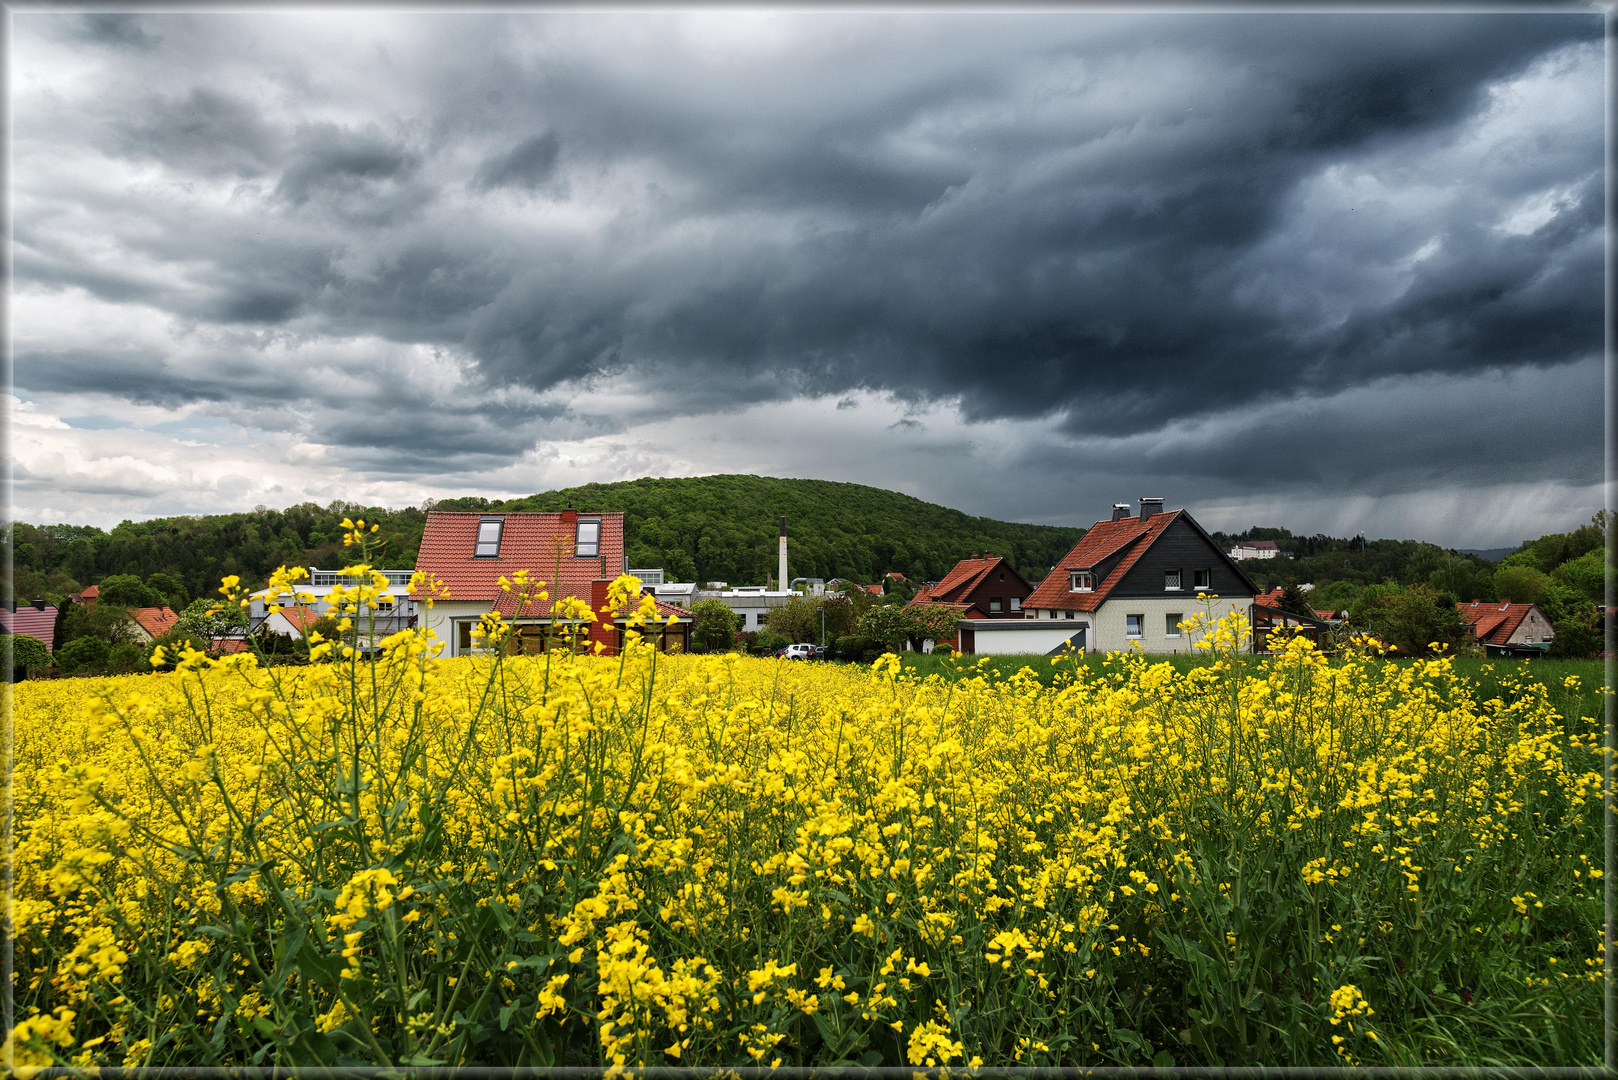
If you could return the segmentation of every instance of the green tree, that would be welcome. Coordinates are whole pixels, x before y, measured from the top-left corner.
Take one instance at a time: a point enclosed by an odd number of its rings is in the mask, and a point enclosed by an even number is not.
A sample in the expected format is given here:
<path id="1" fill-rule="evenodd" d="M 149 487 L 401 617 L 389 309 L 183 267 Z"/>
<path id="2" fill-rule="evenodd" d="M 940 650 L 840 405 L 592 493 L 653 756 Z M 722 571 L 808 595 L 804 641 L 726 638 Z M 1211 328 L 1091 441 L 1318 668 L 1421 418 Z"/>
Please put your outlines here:
<path id="1" fill-rule="evenodd" d="M 1516 563 L 1496 570 L 1493 582 L 1496 595 L 1501 601 L 1508 600 L 1515 603 L 1538 603 L 1544 597 L 1552 579 L 1542 570 L 1523 563 Z"/>
<path id="2" fill-rule="evenodd" d="M 910 624 L 907 634 L 911 648 L 920 651 L 924 641 L 930 640 L 936 642 L 952 638 L 957 630 L 956 624 L 961 615 L 954 607 L 938 604 L 917 604 L 906 609 Z"/>
<path id="3" fill-rule="evenodd" d="M 164 572 L 151 574 L 146 580 L 146 586 L 162 597 L 162 603 L 177 612 L 183 610 L 189 602 L 189 595 L 184 584 L 178 577 Z"/>
<path id="4" fill-rule="evenodd" d="M 55 653 L 56 664 L 63 673 L 71 675 L 96 673 L 105 669 L 111 647 L 107 642 L 97 637 L 86 636 L 77 638 L 58 648 Z"/>
<path id="5" fill-rule="evenodd" d="M 821 605 L 818 598 L 799 595 L 791 598 L 782 606 L 770 609 L 766 615 L 764 625 L 768 630 L 786 637 L 790 643 L 814 643 L 819 641 Z"/>
<path id="6" fill-rule="evenodd" d="M 29 670 L 50 667 L 51 657 L 43 642 L 29 635 L 17 634 L 7 636 L 12 650 L 12 664 L 15 680 L 24 677 Z"/>
<path id="7" fill-rule="evenodd" d="M 903 647 L 908 639 L 913 624 L 909 616 L 901 606 L 884 604 L 870 608 L 860 620 L 858 626 L 859 636 L 877 641 L 890 650 L 896 651 Z"/>
<path id="8" fill-rule="evenodd" d="M 58 649 L 70 642 L 85 637 L 93 637 L 109 645 L 136 641 L 141 635 L 127 609 L 118 605 L 99 602 L 90 605 L 68 603 L 64 605 L 58 621 L 59 631 L 56 641 Z"/>
<path id="9" fill-rule="evenodd" d="M 1606 562 L 1603 551 L 1589 551 L 1577 558 L 1561 564 L 1552 573 L 1553 577 L 1577 590 L 1592 602 L 1599 603 L 1604 601 L 1607 579 Z"/>
<path id="10" fill-rule="evenodd" d="M 1387 584 L 1367 588 L 1350 608 L 1350 618 L 1355 628 L 1366 631 L 1405 654 L 1413 656 L 1429 655 L 1433 642 L 1452 650 L 1460 645 L 1466 633 L 1464 620 L 1452 601 L 1421 585 L 1403 586 Z"/>
<path id="11" fill-rule="evenodd" d="M 1295 577 L 1289 577 L 1279 599 L 1280 610 L 1313 618 L 1313 609 L 1305 592 L 1301 590 Z"/>
<path id="12" fill-rule="evenodd" d="M 237 606 L 219 604 L 204 597 L 191 602 L 179 615 L 176 622 L 176 628 L 187 634 L 208 640 L 218 637 L 230 636 L 245 629 L 248 623 L 247 613 Z M 210 615 L 209 610 L 216 607 L 217 611 Z"/>
<path id="13" fill-rule="evenodd" d="M 710 651 L 728 650 L 733 646 L 735 633 L 739 628 L 740 617 L 721 600 L 710 598 L 697 601 L 692 608 L 692 640 Z"/>
<path id="14" fill-rule="evenodd" d="M 129 608 L 157 607 L 165 605 L 168 599 L 133 574 L 119 574 L 103 578 L 99 584 L 97 605 L 106 604 Z"/>

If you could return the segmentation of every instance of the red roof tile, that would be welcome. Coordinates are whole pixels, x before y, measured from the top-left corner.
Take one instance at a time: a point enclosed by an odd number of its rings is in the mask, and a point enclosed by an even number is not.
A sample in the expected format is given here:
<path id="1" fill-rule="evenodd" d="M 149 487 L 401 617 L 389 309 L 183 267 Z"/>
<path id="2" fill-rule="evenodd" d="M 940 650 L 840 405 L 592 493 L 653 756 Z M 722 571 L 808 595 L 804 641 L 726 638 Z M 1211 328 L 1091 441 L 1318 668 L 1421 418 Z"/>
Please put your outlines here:
<path id="1" fill-rule="evenodd" d="M 30 604 L 16 604 L 14 611 L 10 605 L 0 605 L 0 625 L 11 633 L 31 636 L 42 642 L 48 652 L 53 650 L 54 628 L 58 610 L 54 605 L 46 605 L 42 610 Z"/>
<path id="2" fill-rule="evenodd" d="M 1476 601 L 1471 603 L 1458 603 L 1457 607 L 1472 633 L 1481 642 L 1500 645 L 1506 644 L 1535 605 L 1530 603 L 1514 604 L 1508 600 L 1495 602 Z"/>
<path id="3" fill-rule="evenodd" d="M 279 613 L 298 633 L 306 633 L 320 617 L 311 607 L 297 606 L 293 606 L 282 609 Z"/>
<path id="4" fill-rule="evenodd" d="M 79 594 L 82 599 L 96 599 L 99 595 L 99 589 L 98 585 L 92 585 L 84 590 Z"/>
<path id="5" fill-rule="evenodd" d="M 1144 520 L 1134 517 L 1096 523 L 1023 602 L 1023 609 L 1068 609 L 1090 612 L 1097 610 L 1111 591 L 1141 556 L 1183 511 L 1156 513 Z M 1069 571 L 1091 569 L 1121 552 L 1122 559 L 1090 593 L 1070 592 Z"/>
<path id="6" fill-rule="evenodd" d="M 934 603 L 959 605 L 994 568 L 1005 561 L 1002 557 L 992 555 L 981 558 L 969 558 L 960 560 L 938 584 L 930 588 L 924 588 L 912 599 L 911 605 Z"/>
<path id="7" fill-rule="evenodd" d="M 147 607 L 130 609 L 130 616 L 139 626 L 154 638 L 160 637 L 172 629 L 179 618 L 169 607 L 162 607 Z"/>
<path id="8" fill-rule="evenodd" d="M 533 512 L 494 514 L 458 512 L 429 512 L 415 567 L 435 575 L 449 588 L 449 601 L 490 601 L 493 608 L 508 616 L 549 617 L 552 600 L 569 595 L 591 600 L 591 581 L 615 578 L 622 572 L 624 518 L 621 512 L 595 514 L 581 511 L 568 516 L 561 512 Z M 502 576 L 509 579 L 520 570 L 529 570 L 529 578 L 546 582 L 545 590 L 551 599 L 521 607 L 516 593 L 502 591 L 498 583 Z M 574 558 L 575 526 L 570 522 L 578 517 L 601 519 L 599 557 Z M 505 519 L 497 557 L 473 558 L 479 522 L 488 517 Z M 412 598 L 421 599 L 422 595 L 412 592 Z"/>

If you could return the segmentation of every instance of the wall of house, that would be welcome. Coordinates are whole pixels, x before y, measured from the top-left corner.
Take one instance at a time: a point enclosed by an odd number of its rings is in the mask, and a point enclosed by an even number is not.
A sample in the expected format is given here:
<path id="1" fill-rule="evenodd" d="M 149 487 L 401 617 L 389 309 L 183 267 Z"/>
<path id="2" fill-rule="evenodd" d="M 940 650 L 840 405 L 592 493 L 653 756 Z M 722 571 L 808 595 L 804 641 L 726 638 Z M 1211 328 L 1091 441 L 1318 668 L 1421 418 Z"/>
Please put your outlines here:
<path id="1" fill-rule="evenodd" d="M 1109 604 L 1114 598 L 1139 597 L 1186 596 L 1190 604 L 1195 604 L 1194 570 L 1202 568 L 1210 569 L 1210 585 L 1207 591 L 1222 597 L 1241 596 L 1244 608 L 1255 594 L 1217 549 L 1181 516 L 1171 524 L 1152 546 L 1109 593 Z M 1179 593 L 1166 593 L 1164 587 L 1165 570 L 1178 569 L 1183 573 Z"/>
<path id="2" fill-rule="evenodd" d="M 988 574 L 985 580 L 959 602 L 975 605 L 988 616 L 994 618 L 1022 618 L 1022 610 L 1012 611 L 1010 600 L 1014 597 L 1021 603 L 1032 591 L 1032 587 L 1027 585 L 1015 572 L 1007 569 L 1003 564 Z M 990 602 L 991 598 L 1000 598 L 1001 610 L 997 613 L 991 612 Z"/>
<path id="3" fill-rule="evenodd" d="M 1109 599 L 1090 618 L 1092 625 L 1088 642 L 1089 651 L 1113 652 L 1139 648 L 1148 653 L 1157 654 L 1188 653 L 1194 651 L 1194 641 L 1204 635 L 1171 637 L 1166 632 L 1166 615 L 1178 613 L 1186 620 L 1211 613 L 1214 622 L 1236 609 L 1246 615 L 1251 604 L 1249 596 L 1222 597 L 1205 606 L 1192 595 L 1168 598 L 1131 598 Z M 1128 614 L 1144 615 L 1142 638 L 1126 636 Z"/>
<path id="4" fill-rule="evenodd" d="M 440 655 L 446 657 L 460 655 L 454 621 L 469 618 L 474 621 L 490 607 L 490 601 L 450 601 L 438 600 L 429 612 L 423 604 L 418 626 L 433 630 L 439 641 L 445 643 L 445 648 Z"/>
<path id="5" fill-rule="evenodd" d="M 1084 628 L 1088 647 L 1090 631 L 1085 627 L 1086 620 L 1067 621 L 1063 620 L 1015 621 L 978 619 L 965 626 L 958 625 L 963 651 L 979 655 L 1047 654 L 1067 643 Z"/>
<path id="6" fill-rule="evenodd" d="M 1541 644 L 1551 639 L 1553 635 L 1550 623 L 1536 607 L 1525 616 L 1509 639 L 1509 644 Z"/>

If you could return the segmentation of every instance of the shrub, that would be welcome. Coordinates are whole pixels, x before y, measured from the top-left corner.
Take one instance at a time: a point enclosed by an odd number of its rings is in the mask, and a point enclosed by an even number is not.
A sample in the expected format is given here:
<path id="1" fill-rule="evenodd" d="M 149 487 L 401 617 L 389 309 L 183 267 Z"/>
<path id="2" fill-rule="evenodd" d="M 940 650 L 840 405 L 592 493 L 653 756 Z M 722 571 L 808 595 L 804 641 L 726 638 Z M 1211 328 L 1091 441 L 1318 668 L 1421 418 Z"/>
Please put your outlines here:
<path id="1" fill-rule="evenodd" d="M 12 651 L 13 679 L 19 680 L 25 677 L 28 671 L 50 667 L 51 657 L 43 642 L 29 635 L 16 634 L 8 636 Z"/>
<path id="2" fill-rule="evenodd" d="M 79 637 L 56 649 L 55 658 L 57 666 L 65 675 L 98 674 L 105 669 L 111 648 L 108 643 L 96 637 Z"/>
<path id="3" fill-rule="evenodd" d="M 132 643 L 120 643 L 110 647 L 106 662 L 106 670 L 111 674 L 121 675 L 142 673 L 152 670 L 148 664 L 151 651 L 148 647 Z"/>
<path id="4" fill-rule="evenodd" d="M 692 625 L 691 632 L 693 646 L 701 642 L 705 649 L 721 650 L 727 649 L 734 643 L 734 636 L 740 625 L 740 616 L 721 600 L 710 598 L 695 602 L 691 610 Z"/>

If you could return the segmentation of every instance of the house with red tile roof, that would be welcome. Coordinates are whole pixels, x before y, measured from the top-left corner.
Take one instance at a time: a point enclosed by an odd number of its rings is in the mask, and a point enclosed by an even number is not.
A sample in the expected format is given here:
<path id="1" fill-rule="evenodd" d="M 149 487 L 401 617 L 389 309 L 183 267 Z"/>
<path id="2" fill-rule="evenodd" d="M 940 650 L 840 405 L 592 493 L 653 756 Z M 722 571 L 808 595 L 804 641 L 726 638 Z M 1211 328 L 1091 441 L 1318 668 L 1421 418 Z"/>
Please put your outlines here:
<path id="1" fill-rule="evenodd" d="M 588 635 L 613 652 L 620 648 L 630 611 L 607 610 L 608 584 L 627 570 L 624 551 L 624 515 L 620 512 L 587 512 L 570 509 L 558 512 L 429 512 L 417 557 L 415 570 L 433 575 L 448 592 L 448 599 L 435 599 L 431 610 L 421 605 L 421 623 L 445 643 L 445 656 L 471 655 L 475 650 L 472 634 L 482 614 L 497 611 L 515 628 L 515 647 L 532 652 L 542 651 L 567 619 L 553 618 L 556 604 L 568 596 L 590 605 L 598 620 Z M 660 647 L 684 649 L 688 645 L 689 612 L 658 602 L 659 618 L 681 620 L 659 630 Z M 516 591 L 501 588 L 500 579 L 512 580 L 519 571 L 527 571 L 530 580 L 545 582 L 546 598 L 525 603 Z M 425 591 L 411 591 L 412 600 L 425 601 Z"/>
<path id="2" fill-rule="evenodd" d="M 1195 638 L 1179 625 L 1199 613 L 1217 619 L 1236 610 L 1249 617 L 1258 587 L 1185 510 L 1163 511 L 1161 499 L 1141 498 L 1139 516 L 1131 515 L 1129 504 L 1115 504 L 1110 520 L 1096 522 L 1021 604 L 1027 633 L 1002 633 L 1000 623 L 963 623 L 962 651 L 1053 651 L 1064 648 L 1110 651 L 1136 649 L 1151 653 L 1190 652 Z M 1025 640 L 1029 647 L 1012 647 L 1013 640 Z M 1216 599 L 1199 601 L 1199 593 Z"/>
<path id="3" fill-rule="evenodd" d="M 54 649 L 54 630 L 59 608 L 40 599 L 28 604 L 20 604 L 10 600 L 0 606 L 0 628 L 3 632 L 30 636 L 42 642 L 49 653 Z"/>
<path id="4" fill-rule="evenodd" d="M 961 560 L 940 581 L 923 586 L 906 606 L 941 605 L 954 607 L 963 619 L 1022 619 L 1022 601 L 1033 591 L 1033 587 L 1004 557 L 984 552 Z M 945 642 L 955 647 L 958 639 L 953 638 Z"/>
<path id="5" fill-rule="evenodd" d="M 1504 601 L 1475 601 L 1457 604 L 1472 639 L 1485 647 L 1488 656 L 1541 655 L 1549 649 L 1555 634 L 1551 623 L 1534 603 L 1518 604 Z"/>
<path id="6" fill-rule="evenodd" d="M 137 636 L 141 642 L 148 642 L 163 636 L 176 625 L 179 616 L 167 606 L 157 607 L 133 608 L 128 611 L 138 630 Z"/>

